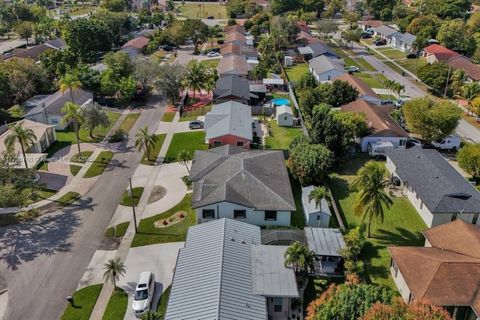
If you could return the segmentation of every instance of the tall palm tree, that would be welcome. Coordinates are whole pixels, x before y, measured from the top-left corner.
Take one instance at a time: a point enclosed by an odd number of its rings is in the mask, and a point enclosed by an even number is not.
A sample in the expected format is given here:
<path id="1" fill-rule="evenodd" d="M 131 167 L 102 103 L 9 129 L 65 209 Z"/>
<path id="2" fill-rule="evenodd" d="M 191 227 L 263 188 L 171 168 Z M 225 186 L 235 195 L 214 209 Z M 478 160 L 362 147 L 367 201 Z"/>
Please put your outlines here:
<path id="1" fill-rule="evenodd" d="M 466 100 L 468 104 L 467 108 L 468 110 L 468 114 L 470 114 L 471 110 L 471 103 L 474 99 L 480 95 L 480 84 L 477 82 L 473 82 L 466 84 L 462 87 L 460 97 Z"/>
<path id="2" fill-rule="evenodd" d="M 142 314 L 141 320 L 162 320 L 162 318 L 160 314 L 156 312 L 148 311 L 148 312 L 143 315 Z"/>
<path id="3" fill-rule="evenodd" d="M 189 176 L 190 174 L 190 170 L 188 166 L 188 161 L 192 160 L 192 158 L 191 154 L 187 150 L 183 149 L 179 151 L 177 155 L 177 161 L 182 162 L 182 163 L 187 169 Z"/>
<path id="4" fill-rule="evenodd" d="M 147 155 L 147 159 L 150 160 L 150 151 L 152 146 L 154 146 L 158 139 L 158 137 L 157 136 L 153 134 L 149 134 L 147 125 L 146 126 L 138 131 L 136 135 L 135 146 L 139 152 L 143 150 Z"/>
<path id="5" fill-rule="evenodd" d="M 5 146 L 9 151 L 13 151 L 16 142 L 20 144 L 22 154 L 26 170 L 28 168 L 27 160 L 26 157 L 26 150 L 28 150 L 29 146 L 36 142 L 37 138 L 35 134 L 31 129 L 23 127 L 22 123 L 18 123 L 10 128 L 11 132 L 5 139 L 4 142 Z"/>
<path id="6" fill-rule="evenodd" d="M 122 260 L 118 257 L 114 259 L 110 259 L 104 266 L 105 271 L 103 276 L 104 276 L 105 281 L 111 280 L 114 286 L 114 287 L 116 291 L 116 281 L 119 280 L 120 276 L 124 275 L 126 271 L 124 263 L 120 261 Z"/>
<path id="7" fill-rule="evenodd" d="M 321 207 L 321 203 L 322 199 L 328 200 L 329 199 L 329 195 L 328 192 L 325 187 L 321 186 L 323 187 L 315 187 L 310 193 L 308 197 L 309 201 L 309 202 L 314 201 L 316 207 L 319 208 Z"/>
<path id="8" fill-rule="evenodd" d="M 454 95 L 456 96 L 461 92 L 462 88 L 467 80 L 467 75 L 464 69 L 458 69 L 453 72 L 451 79 L 451 82 L 450 87 L 452 90 Z"/>
<path id="9" fill-rule="evenodd" d="M 185 78 L 186 86 L 193 91 L 193 98 L 195 99 L 196 95 L 196 91 L 200 91 L 204 87 L 207 77 L 204 65 L 195 61 L 189 68 Z"/>
<path id="10" fill-rule="evenodd" d="M 284 254 L 285 262 L 284 261 L 285 266 L 292 266 L 294 271 L 297 272 L 299 271 L 299 261 L 300 261 L 303 250 L 303 246 L 300 242 L 296 241 L 288 247 Z"/>
<path id="11" fill-rule="evenodd" d="M 64 115 L 62 119 L 62 122 L 64 125 L 72 123 L 75 132 L 78 150 L 78 154 L 81 152 L 80 147 L 80 142 L 79 131 L 84 119 L 80 106 L 71 102 L 67 102 L 62 108 L 61 110 Z"/>
<path id="12" fill-rule="evenodd" d="M 369 161 L 358 171 L 358 176 L 352 183 L 351 188 L 358 191 L 358 193 L 354 207 L 354 215 L 361 216 L 363 221 L 367 220 L 368 237 L 371 237 L 371 224 L 374 219 L 379 219 L 383 224 L 384 218 L 384 207 L 389 208 L 393 202 L 383 189 L 388 185 L 388 180 L 385 179 L 386 175 L 386 169 L 382 164 L 374 161 Z"/>
<path id="13" fill-rule="evenodd" d="M 77 76 L 71 73 L 66 73 L 60 80 L 59 82 L 60 86 L 60 91 L 63 93 L 68 90 L 71 98 L 72 103 L 75 103 L 74 98 L 74 92 L 81 88 L 81 82 L 79 81 Z"/>

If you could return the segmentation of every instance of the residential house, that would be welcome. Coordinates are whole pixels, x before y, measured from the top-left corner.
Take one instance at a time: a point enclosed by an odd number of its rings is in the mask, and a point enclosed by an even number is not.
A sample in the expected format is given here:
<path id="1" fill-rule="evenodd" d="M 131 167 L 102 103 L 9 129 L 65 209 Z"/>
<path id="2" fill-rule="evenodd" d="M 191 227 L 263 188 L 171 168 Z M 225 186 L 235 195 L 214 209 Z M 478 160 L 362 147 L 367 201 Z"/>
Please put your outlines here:
<path id="1" fill-rule="evenodd" d="M 384 24 L 383 21 L 377 20 L 367 20 L 363 21 L 359 21 L 358 24 L 362 29 L 364 31 L 368 31 L 366 30 L 377 28 L 383 25 Z"/>
<path id="2" fill-rule="evenodd" d="M 293 299 L 299 297 L 295 274 L 292 268 L 285 267 L 284 260 L 285 246 L 261 245 L 261 227 L 234 220 L 222 218 L 218 220 L 190 227 L 188 231 L 184 248 L 180 249 L 173 277 L 172 285 L 165 317 L 166 320 L 223 319 L 250 320 L 277 320 L 290 318 L 292 314 L 291 303 Z"/>
<path id="3" fill-rule="evenodd" d="M 46 158 L 47 154 L 45 152 L 56 140 L 54 126 L 32 121 L 27 119 L 23 119 L 13 124 L 1 126 L 0 129 L 0 153 L 7 152 L 5 141 L 12 132 L 11 126 L 21 125 L 23 128 L 32 130 L 35 135 L 36 139 L 34 143 L 28 147 L 25 151 L 29 168 L 33 168 Z M 14 145 L 12 152 L 19 156 L 18 163 L 18 168 L 24 168 L 23 158 L 21 145 L 17 142 Z"/>
<path id="4" fill-rule="evenodd" d="M 414 45 L 416 38 L 416 36 L 412 34 L 408 33 L 395 33 L 390 36 L 389 44 L 393 47 L 407 53 L 412 53 L 414 49 Z"/>
<path id="5" fill-rule="evenodd" d="M 247 33 L 246 32 L 245 28 L 243 26 L 236 24 L 231 26 L 227 25 L 224 28 L 224 32 L 228 34 L 228 33 L 237 32 L 243 34 Z"/>
<path id="6" fill-rule="evenodd" d="M 205 119 L 206 142 L 208 143 L 210 148 L 218 147 L 227 144 L 250 149 L 250 145 L 252 140 L 252 125 L 253 121 L 251 108 L 250 106 L 233 101 L 230 101 L 214 105 L 211 111 L 206 114 Z"/>
<path id="7" fill-rule="evenodd" d="M 41 44 L 26 48 L 16 48 L 12 50 L 12 55 L 9 56 L 4 59 L 17 58 L 29 58 L 36 62 L 40 61 L 40 57 L 46 50 L 50 49 L 44 44 Z"/>
<path id="8" fill-rule="evenodd" d="M 230 101 L 234 101 L 245 104 L 249 104 L 251 98 L 250 93 L 250 88 L 249 81 L 245 78 L 238 75 L 228 75 L 222 77 L 217 80 L 215 88 L 213 92 L 213 99 L 214 103 L 220 103 Z"/>
<path id="9" fill-rule="evenodd" d="M 300 30 L 300 31 L 297 36 L 296 41 L 296 42 L 304 45 L 311 44 L 318 42 L 319 42 L 319 39 L 315 37 L 308 31 Z"/>
<path id="10" fill-rule="evenodd" d="M 64 130 L 68 124 L 62 123 L 63 113 L 61 110 L 66 103 L 72 101 L 72 96 L 68 90 L 62 93 L 60 90 L 42 99 L 38 99 L 35 103 L 35 105 L 29 104 L 30 107 L 24 117 L 26 119 L 45 124 L 53 125 L 56 130 Z M 81 89 L 73 90 L 73 102 L 78 105 L 83 106 L 93 101 L 93 93 Z"/>
<path id="11" fill-rule="evenodd" d="M 470 81 L 480 81 L 480 65 L 478 65 L 472 62 L 472 60 L 464 56 L 460 55 L 448 59 L 450 60 L 447 61 L 447 65 L 451 67 L 453 71 L 454 70 L 463 69 L 465 72 L 467 76 Z"/>
<path id="12" fill-rule="evenodd" d="M 143 36 L 139 36 L 133 39 L 132 39 L 127 42 L 122 46 L 121 51 L 123 51 L 127 53 L 132 59 L 140 54 L 141 54 L 144 49 L 148 44 L 150 40 L 147 37 Z"/>
<path id="13" fill-rule="evenodd" d="M 233 42 L 238 44 L 247 45 L 247 40 L 245 35 L 243 32 L 233 31 L 235 30 L 226 33 L 224 44 L 232 43 Z"/>
<path id="14" fill-rule="evenodd" d="M 407 133 L 390 115 L 394 109 L 390 106 L 379 106 L 364 100 L 357 100 L 341 107 L 341 111 L 348 112 L 362 113 L 365 115 L 367 124 L 370 129 L 370 134 L 360 138 L 359 143 L 361 152 L 371 151 L 379 143 L 383 143 L 387 142 L 391 148 L 398 149 L 405 149 L 408 138 L 409 137 Z"/>
<path id="15" fill-rule="evenodd" d="M 388 247 L 391 257 L 390 273 L 402 297 L 407 303 L 418 302 L 440 306 L 444 307 L 455 320 L 480 320 L 480 228 L 459 220 L 424 230 L 425 242 L 425 247 L 412 247 L 406 246 Z"/>
<path id="16" fill-rule="evenodd" d="M 431 64 L 433 63 L 440 62 L 445 62 L 450 59 L 455 57 L 460 56 L 460 54 L 438 44 L 431 44 L 423 49 L 423 57 L 426 58 L 427 62 Z"/>
<path id="17" fill-rule="evenodd" d="M 284 156 L 282 151 L 261 150 L 252 150 L 248 151 L 243 148 L 230 145 L 225 145 L 205 151 L 196 151 L 194 157 L 189 180 L 193 182 L 192 207 L 196 210 L 197 220 L 200 223 L 216 219 L 227 218 L 236 219 L 260 226 L 289 226 L 292 212 L 296 209 L 288 174 L 285 164 Z"/>
<path id="18" fill-rule="evenodd" d="M 305 227 L 304 230 L 306 240 L 309 249 L 314 252 L 316 257 L 315 266 L 315 274 L 319 276 L 343 276 L 343 258 L 341 252 L 345 247 L 345 245 L 341 231 L 339 229 L 329 228 L 319 228 Z"/>
<path id="19" fill-rule="evenodd" d="M 329 58 L 335 59 L 339 59 L 340 58 L 330 47 L 323 43 L 319 42 L 315 42 L 305 46 L 296 48 L 299 52 L 304 58 L 307 61 L 313 58 L 320 56 L 325 56 Z"/>
<path id="20" fill-rule="evenodd" d="M 475 224 L 480 225 L 479 215 L 480 211 L 480 192 L 455 169 L 449 163 L 438 151 L 431 149 L 423 149 L 419 147 L 414 147 L 406 150 L 386 150 L 387 159 L 386 166 L 392 177 L 392 181 L 400 186 L 427 226 L 432 227 L 459 219 Z"/>
<path id="21" fill-rule="evenodd" d="M 344 61 L 341 59 L 332 59 L 325 56 L 319 56 L 310 60 L 309 61 L 309 70 L 315 77 L 319 82 L 327 82 L 346 73 L 344 65 Z"/>
<path id="22" fill-rule="evenodd" d="M 223 57 L 230 55 L 240 55 L 245 56 L 247 60 L 258 60 L 258 53 L 256 49 L 250 46 L 244 45 L 235 42 L 232 42 L 225 44 L 221 47 L 221 51 L 220 51 Z"/>
<path id="23" fill-rule="evenodd" d="M 317 205 L 314 200 L 309 199 L 311 192 L 316 188 L 312 185 L 302 188 L 302 205 L 305 217 L 306 225 L 313 227 L 322 228 L 326 228 L 330 225 L 331 213 L 327 200 L 324 197 L 320 202 L 320 206 Z"/>
<path id="24" fill-rule="evenodd" d="M 275 108 L 275 113 L 276 121 L 278 126 L 288 127 L 292 127 L 294 122 L 294 117 L 292 109 L 288 106 L 286 105 L 282 105 Z"/>
<path id="25" fill-rule="evenodd" d="M 349 73 L 346 73 L 334 79 L 334 81 L 338 80 L 347 82 L 349 84 L 357 90 L 359 94 L 358 98 L 374 104 L 380 104 L 382 99 L 361 79 Z"/>
<path id="26" fill-rule="evenodd" d="M 264 100 L 268 91 L 266 84 L 260 83 L 249 84 L 250 91 L 250 95 L 252 99 L 252 101 L 256 102 L 260 102 Z"/>
<path id="27" fill-rule="evenodd" d="M 248 68 L 247 61 L 245 56 L 235 55 L 228 55 L 230 56 L 223 57 L 220 61 L 217 67 L 218 73 L 220 77 L 228 75 L 236 75 L 244 77 L 248 76 Z"/>
<path id="28" fill-rule="evenodd" d="M 56 39 L 49 40 L 45 42 L 43 44 L 49 48 L 56 50 L 60 50 L 61 51 L 67 48 L 67 45 L 64 40 L 60 38 L 56 38 Z"/>
<path id="29" fill-rule="evenodd" d="M 375 36 L 388 41 L 393 34 L 398 33 L 398 30 L 395 29 L 391 27 L 384 25 L 380 25 L 380 26 L 373 28 L 374 33 L 374 37 Z"/>

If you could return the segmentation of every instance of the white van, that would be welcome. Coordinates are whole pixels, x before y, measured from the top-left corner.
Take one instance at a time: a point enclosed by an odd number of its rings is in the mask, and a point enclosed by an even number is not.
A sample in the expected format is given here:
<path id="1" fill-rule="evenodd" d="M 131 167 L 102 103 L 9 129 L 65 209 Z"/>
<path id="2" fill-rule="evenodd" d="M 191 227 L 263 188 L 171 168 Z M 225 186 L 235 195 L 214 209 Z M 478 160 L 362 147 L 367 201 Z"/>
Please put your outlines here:
<path id="1" fill-rule="evenodd" d="M 460 147 L 461 142 L 461 138 L 457 135 L 451 135 L 439 142 L 434 141 L 432 144 L 435 148 L 442 150 L 458 150 Z"/>
<path id="2" fill-rule="evenodd" d="M 147 271 L 140 274 L 139 280 L 134 293 L 132 305 L 132 309 L 136 317 L 140 317 L 150 309 L 155 289 L 155 278 L 152 272 Z"/>

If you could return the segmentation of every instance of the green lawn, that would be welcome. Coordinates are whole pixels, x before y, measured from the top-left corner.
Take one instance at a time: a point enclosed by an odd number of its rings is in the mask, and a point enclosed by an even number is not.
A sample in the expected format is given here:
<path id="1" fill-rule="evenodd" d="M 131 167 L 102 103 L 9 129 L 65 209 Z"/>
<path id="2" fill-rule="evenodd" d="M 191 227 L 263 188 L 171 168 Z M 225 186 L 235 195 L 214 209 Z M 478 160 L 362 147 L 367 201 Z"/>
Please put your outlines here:
<path id="1" fill-rule="evenodd" d="M 198 116 L 202 116 L 211 111 L 213 104 L 208 104 L 208 105 L 198 108 L 194 110 L 183 112 L 179 120 L 180 121 L 189 121 L 196 120 Z"/>
<path id="2" fill-rule="evenodd" d="M 54 201 L 63 207 L 71 204 L 75 202 L 80 196 L 80 194 L 79 193 L 70 191 L 71 192 L 68 192 L 57 200 Z"/>
<path id="3" fill-rule="evenodd" d="M 366 61 L 363 57 L 360 57 L 356 59 L 357 64 L 361 67 L 360 68 L 366 71 L 377 71 L 373 66 Z"/>
<path id="4" fill-rule="evenodd" d="M 393 60 L 398 59 L 406 58 L 406 53 L 396 49 L 392 48 L 378 48 L 380 49 L 376 49 L 382 54 Z"/>
<path id="5" fill-rule="evenodd" d="M 103 284 L 97 284 L 95 285 L 89 286 L 79 290 L 73 294 L 75 308 L 70 305 L 69 304 L 61 318 L 61 320 L 88 320 L 100 293 L 102 288 Z"/>
<path id="6" fill-rule="evenodd" d="M 89 158 L 93 153 L 93 151 L 81 151 L 81 152 L 76 154 L 72 157 L 70 161 L 73 162 L 80 163 L 84 164 Z"/>
<path id="7" fill-rule="evenodd" d="M 164 290 L 164 291 L 161 296 L 157 306 L 157 312 L 160 316 L 161 319 L 164 319 L 166 312 L 168 302 L 171 290 L 171 285 Z"/>
<path id="8" fill-rule="evenodd" d="M 123 130 L 128 133 L 131 129 L 140 115 L 139 111 L 134 113 L 129 113 L 125 118 L 119 128 Z"/>
<path id="9" fill-rule="evenodd" d="M 80 170 L 81 170 L 82 166 L 70 164 L 70 173 L 74 176 L 76 176 Z"/>
<path id="10" fill-rule="evenodd" d="M 145 152 L 142 158 L 141 163 L 147 165 L 155 165 L 156 161 L 156 160 L 164 142 L 166 135 L 167 134 L 160 134 L 155 136 L 158 138 L 155 144 L 152 149 L 151 147 L 149 154 L 150 153 L 149 157 L 147 157 L 147 153 Z"/>
<path id="11" fill-rule="evenodd" d="M 138 228 L 138 232 L 135 236 L 132 245 L 132 247 L 161 243 L 184 241 L 189 227 L 196 223 L 196 214 L 191 205 L 191 194 L 187 194 L 181 202 L 171 209 L 165 212 L 155 216 L 141 220 Z M 157 228 L 153 225 L 157 220 L 166 219 L 181 211 L 185 211 L 187 215 L 185 219 L 171 226 L 161 228 Z"/>
<path id="12" fill-rule="evenodd" d="M 366 264 L 365 278 L 374 283 L 388 285 L 395 289 L 395 287 L 389 273 L 390 257 L 386 247 L 391 245 L 400 246 L 424 246 L 424 238 L 421 232 L 427 228 L 423 221 L 414 208 L 406 198 L 393 198 L 393 205 L 385 211 L 385 221 L 382 223 L 375 221 L 372 224 L 372 238 L 368 239 L 367 244 L 362 254 Z M 352 213 L 357 193 L 349 190 L 349 184 L 355 177 L 358 170 L 365 162 L 369 160 L 368 156 L 360 155 L 342 160 L 338 165 L 337 170 L 338 176 L 332 174 L 331 185 L 331 190 L 343 218 L 347 225 L 358 225 L 362 223 L 361 217 L 356 216 Z"/>
<path id="13" fill-rule="evenodd" d="M 104 314 L 101 320 L 114 320 L 123 319 L 125 315 L 127 308 L 128 300 L 128 296 L 123 289 L 117 289 L 117 291 L 111 296 Z"/>
<path id="14" fill-rule="evenodd" d="M 220 61 L 220 59 L 207 59 L 209 60 L 205 60 L 199 61 L 200 64 L 207 68 L 216 68 L 218 65 Z M 194 64 L 197 60 L 196 60 L 193 59 L 188 62 L 187 67 L 189 67 Z"/>
<path id="15" fill-rule="evenodd" d="M 384 61 L 383 63 L 393 70 L 397 73 L 401 75 L 402 75 L 403 70 L 394 63 L 390 61 Z"/>
<path id="16" fill-rule="evenodd" d="M 414 74 L 416 74 L 417 68 L 419 68 L 426 65 L 427 63 L 425 59 L 404 59 L 402 60 L 397 60 L 396 62 L 403 67 Z"/>
<path id="17" fill-rule="evenodd" d="M 345 67 L 355 66 L 361 69 L 362 71 L 363 69 L 357 61 L 349 57 L 345 57 L 344 59 Z"/>
<path id="18" fill-rule="evenodd" d="M 84 176 L 84 178 L 89 178 L 97 176 L 103 173 L 103 172 L 108 165 L 110 161 L 114 155 L 114 153 L 110 151 L 102 151 L 92 164 L 90 166 Z"/>
<path id="19" fill-rule="evenodd" d="M 269 121 L 270 131 L 270 135 L 265 140 L 265 144 L 272 149 L 288 149 L 291 142 L 294 138 L 303 134 L 301 128 L 282 127 L 278 126 L 275 120 Z"/>
<path id="20" fill-rule="evenodd" d="M 114 227 L 110 227 L 106 229 L 105 234 L 106 237 L 123 237 L 125 234 L 128 228 L 129 224 L 129 222 L 125 222 L 119 224 Z"/>
<path id="21" fill-rule="evenodd" d="M 218 2 L 208 3 L 210 2 L 199 2 L 197 3 L 186 3 L 183 5 L 179 5 L 180 11 L 180 15 L 187 18 L 199 18 L 197 19 L 206 18 L 212 15 L 216 19 L 228 19 L 226 8 L 226 6 L 221 4 Z"/>
<path id="22" fill-rule="evenodd" d="M 135 206 L 137 206 L 143 193 L 144 189 L 144 187 L 135 187 L 132 192 L 133 202 Z M 123 195 L 121 200 L 120 205 L 127 206 L 132 206 L 132 200 L 129 194 L 128 190 L 126 190 Z"/>
<path id="23" fill-rule="evenodd" d="M 167 122 L 172 122 L 174 118 L 176 113 L 174 112 L 164 112 L 162 119 L 162 121 Z"/>
<path id="24" fill-rule="evenodd" d="M 380 74 L 375 74 L 375 75 L 359 72 L 361 73 L 356 73 L 355 76 L 363 80 L 369 87 L 374 88 L 384 88 L 383 80 L 387 79 Z"/>
<path id="25" fill-rule="evenodd" d="M 185 150 L 189 152 L 193 156 L 195 150 L 207 150 L 208 146 L 205 142 L 205 131 L 196 131 L 194 132 L 178 133 L 174 134 L 170 145 L 165 158 L 165 162 L 175 162 L 177 159 L 177 155 L 181 150 Z"/>
<path id="26" fill-rule="evenodd" d="M 308 63 L 301 63 L 297 64 L 292 67 L 286 67 L 285 70 L 290 81 L 297 82 L 299 81 L 304 74 L 309 72 L 309 67 Z"/>

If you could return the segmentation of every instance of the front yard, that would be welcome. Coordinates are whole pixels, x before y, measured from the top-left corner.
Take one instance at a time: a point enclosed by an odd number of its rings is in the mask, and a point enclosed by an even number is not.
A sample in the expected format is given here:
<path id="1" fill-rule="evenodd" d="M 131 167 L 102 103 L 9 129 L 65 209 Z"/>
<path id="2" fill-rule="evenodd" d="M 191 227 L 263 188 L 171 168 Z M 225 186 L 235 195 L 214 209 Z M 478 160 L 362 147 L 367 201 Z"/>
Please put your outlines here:
<path id="1" fill-rule="evenodd" d="M 104 314 L 101 320 L 112 320 L 123 319 L 125 315 L 127 308 L 128 300 L 128 296 L 125 291 L 121 289 L 117 289 L 117 291 L 112 294 Z"/>
<path id="2" fill-rule="evenodd" d="M 64 313 L 61 318 L 61 320 L 87 320 L 89 319 L 99 295 L 102 288 L 103 284 L 96 284 L 81 289 L 75 292 L 73 296 L 75 306 L 68 305 Z"/>
<path id="3" fill-rule="evenodd" d="M 385 220 L 383 224 L 374 220 L 372 224 L 372 238 L 368 239 L 367 244 L 364 249 L 362 255 L 366 265 L 365 276 L 367 280 L 377 284 L 385 284 L 395 289 L 395 286 L 390 276 L 389 268 L 390 262 L 390 257 L 386 246 L 424 246 L 424 238 L 421 232 L 427 228 L 423 221 L 414 208 L 406 198 L 393 198 L 393 204 L 390 209 L 385 209 Z M 356 177 L 356 173 L 361 166 L 369 160 L 368 156 L 363 155 L 345 158 L 337 167 L 336 174 L 332 174 L 331 185 L 331 190 L 345 223 L 350 226 L 354 225 L 358 225 L 362 223 L 362 218 L 353 214 L 353 209 L 357 193 L 349 190 L 349 184 Z"/>
<path id="4" fill-rule="evenodd" d="M 207 150 L 208 146 L 205 142 L 205 131 L 196 131 L 194 132 L 190 132 L 178 133 L 174 134 L 165 158 L 165 162 L 173 162 L 177 161 L 177 157 L 178 153 L 182 150 L 187 150 L 193 158 L 194 150 Z"/>
<path id="5" fill-rule="evenodd" d="M 227 13 L 226 6 L 218 2 L 204 2 L 202 3 L 198 2 L 196 3 L 185 3 L 178 6 L 180 10 L 180 15 L 186 18 L 199 18 L 197 19 L 206 18 L 212 15 L 216 19 L 228 19 Z"/>

